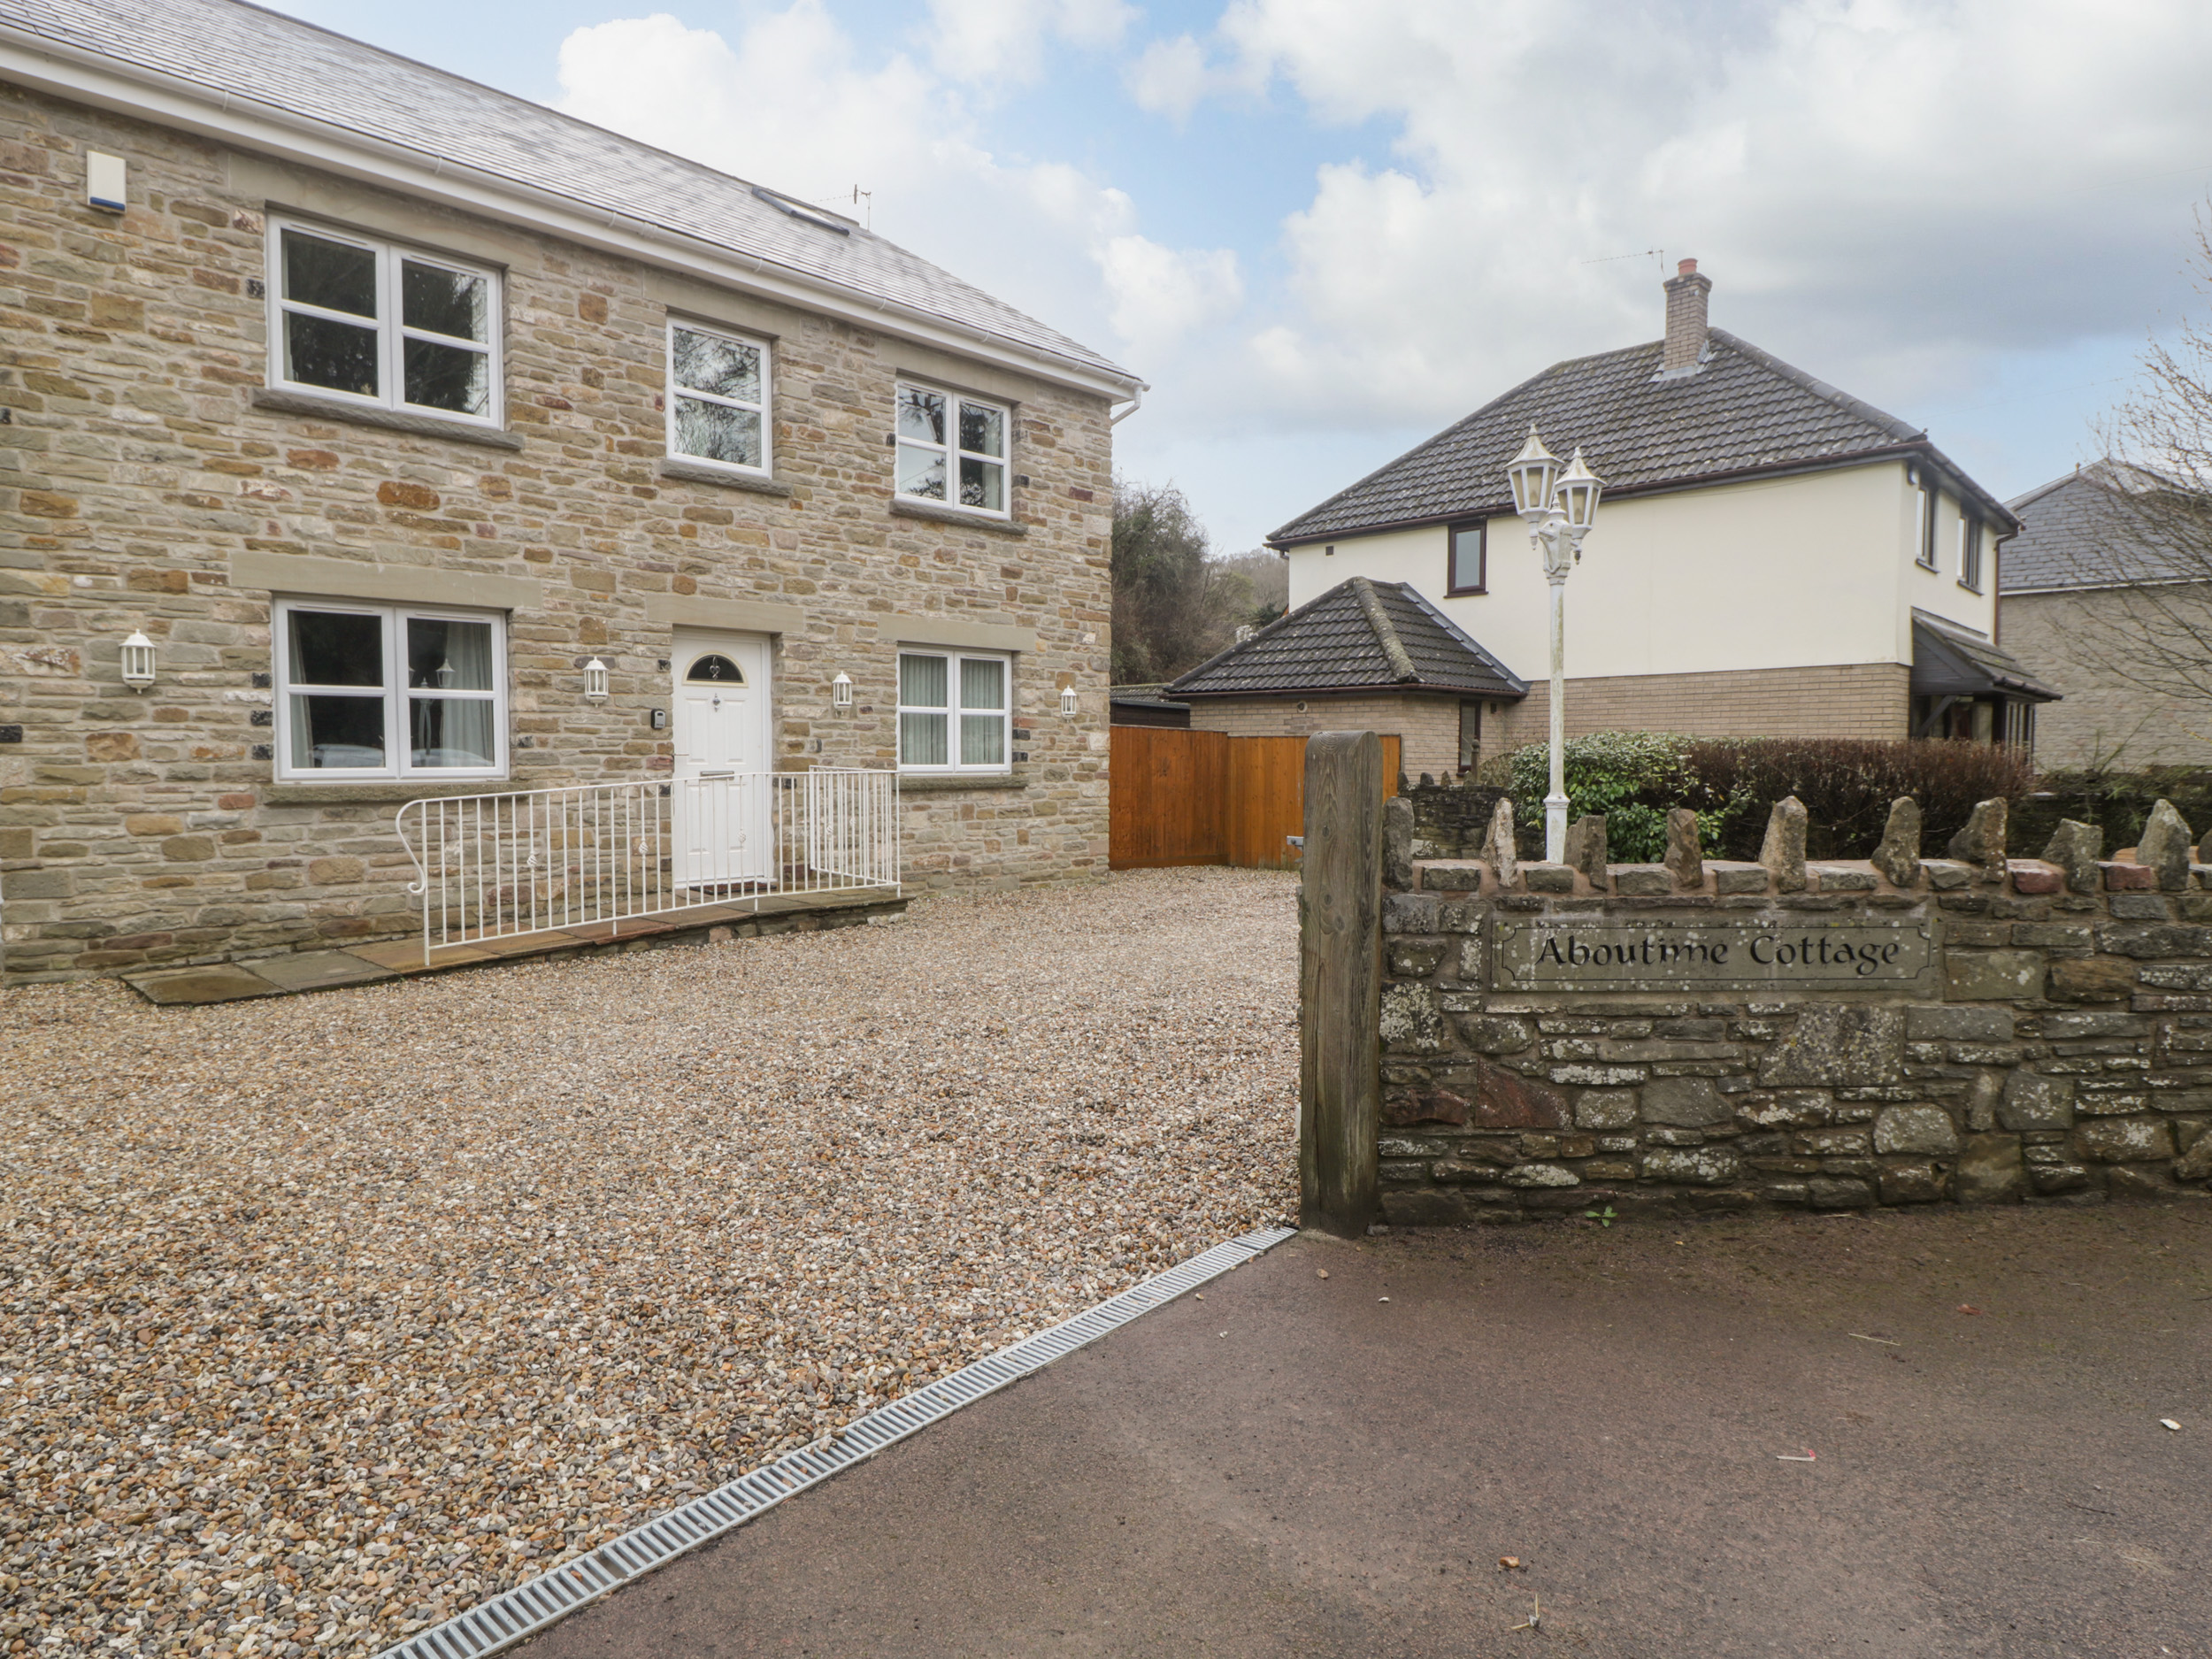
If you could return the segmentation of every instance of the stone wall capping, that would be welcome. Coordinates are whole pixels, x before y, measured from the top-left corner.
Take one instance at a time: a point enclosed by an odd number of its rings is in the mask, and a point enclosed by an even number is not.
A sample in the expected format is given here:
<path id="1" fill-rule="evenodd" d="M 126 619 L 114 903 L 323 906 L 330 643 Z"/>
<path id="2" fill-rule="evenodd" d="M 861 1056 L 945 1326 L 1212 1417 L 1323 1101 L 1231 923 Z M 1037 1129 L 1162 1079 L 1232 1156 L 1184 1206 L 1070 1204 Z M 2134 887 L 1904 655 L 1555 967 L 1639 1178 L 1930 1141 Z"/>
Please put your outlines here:
<path id="1" fill-rule="evenodd" d="M 1893 800 L 1886 818 L 1884 835 L 1870 861 L 1895 888 L 1907 889 L 1917 887 L 1923 875 L 1919 854 L 1923 837 L 1923 819 L 1916 803 L 1908 796 Z"/>
<path id="2" fill-rule="evenodd" d="M 1665 823 L 1665 849 L 1662 862 L 1679 890 L 1686 892 L 1701 891 L 1707 886 L 1700 829 L 1695 812 L 1687 807 L 1670 808 Z"/>
<path id="3" fill-rule="evenodd" d="M 1936 891 L 1955 891 L 1971 887 L 1976 872 L 1975 867 L 1970 864 L 1953 859 L 1923 861 L 1922 872 L 1929 887 Z"/>
<path id="4" fill-rule="evenodd" d="M 1026 522 L 1012 519 L 1002 519 L 947 507 L 941 507 L 901 496 L 893 496 L 887 505 L 889 515 L 1001 535 L 1026 536 L 1031 531 Z"/>
<path id="5" fill-rule="evenodd" d="M 252 407 L 274 413 L 302 415 L 506 450 L 521 450 L 526 445 L 521 434 L 467 422 L 265 388 L 256 388 L 249 397 Z"/>
<path id="6" fill-rule="evenodd" d="M 1785 892 L 1802 891 L 1807 886 L 1805 853 L 1808 814 L 1793 794 L 1777 803 L 1772 809 L 1758 861 L 1772 878 L 1778 891 Z"/>
<path id="7" fill-rule="evenodd" d="M 2001 797 L 1993 797 L 1976 803 L 1966 825 L 1952 836 L 1947 849 L 1952 858 L 1970 865 L 1983 880 L 2003 880 L 2008 803 Z"/>
<path id="8" fill-rule="evenodd" d="M 2056 895 L 2067 890 L 2069 872 L 2061 864 L 2045 860 L 2008 860 L 2007 867 L 2013 891 L 2023 895 Z"/>

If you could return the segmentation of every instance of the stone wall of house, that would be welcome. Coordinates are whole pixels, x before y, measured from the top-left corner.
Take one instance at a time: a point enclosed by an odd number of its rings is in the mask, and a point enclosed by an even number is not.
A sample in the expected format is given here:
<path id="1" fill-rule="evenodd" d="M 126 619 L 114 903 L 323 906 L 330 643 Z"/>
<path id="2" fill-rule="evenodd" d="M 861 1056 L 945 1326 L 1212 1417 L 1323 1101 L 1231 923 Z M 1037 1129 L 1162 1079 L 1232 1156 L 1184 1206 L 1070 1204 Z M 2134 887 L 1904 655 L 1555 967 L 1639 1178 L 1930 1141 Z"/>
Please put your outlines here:
<path id="1" fill-rule="evenodd" d="M 1833 737 L 1888 741 L 1909 735 L 1910 668 L 1896 663 L 1697 673 L 1569 678 L 1565 703 L 1568 736 L 1614 730 L 1670 732 L 1704 736 Z M 1525 700 L 1502 706 L 1495 732 L 1485 727 L 1491 752 L 1548 740 L 1549 687 L 1539 666 Z"/>
<path id="2" fill-rule="evenodd" d="M 912 884 L 1041 882 L 1106 870 L 1110 443 L 1104 399 L 490 221 L 473 219 L 119 116 L 0 86 L 0 887 L 10 980 L 59 977 L 404 932 L 411 926 L 394 811 L 415 795 L 654 778 L 672 769 L 670 738 L 649 716 L 670 703 L 671 609 L 721 602 L 784 608 L 774 664 L 778 764 L 893 765 L 897 641 L 932 637 L 908 619 L 1035 630 L 1015 667 L 1015 773 L 994 787 L 933 779 L 902 792 L 906 874 Z M 271 753 L 271 588 L 234 580 L 235 560 L 294 558 L 528 586 L 510 611 L 511 780 L 507 784 L 277 784 Z M 266 406 L 265 212 L 273 204 L 504 267 L 506 442 L 489 445 Z M 775 494 L 664 474 L 664 327 L 672 311 L 772 336 Z M 887 437 L 902 373 L 1004 398 L 1016 405 L 1014 524 L 917 518 L 893 503 Z M 91 148 L 127 159 L 130 205 L 119 217 L 83 205 L 83 152 Z M 159 647 L 159 683 L 136 696 L 119 681 L 119 644 L 137 628 Z M 587 703 L 580 667 L 595 655 L 611 667 L 612 697 Z M 853 709 L 833 709 L 831 681 L 841 670 L 856 683 Z M 1064 718 L 1058 691 L 1072 684 L 1082 712 Z"/>
<path id="3" fill-rule="evenodd" d="M 1394 1224 L 1507 1222 L 1557 1215 L 2001 1202 L 2059 1203 L 2206 1196 L 2212 1147 L 2212 875 L 2172 833 L 2156 862 L 2099 861 L 2078 846 L 2063 863 L 2003 858 L 1969 860 L 1893 863 L 1901 884 L 1867 862 L 1805 865 L 1781 856 L 1768 864 L 1511 864 L 1411 859 L 1411 814 L 1400 816 L 1384 890 L 1379 1156 L 1381 1215 Z M 1700 939 L 1769 959 L 1770 984 L 1701 988 L 1715 970 L 1680 963 Z M 1594 977 L 1607 991 L 1561 988 Z M 1802 960 L 1813 988 L 1790 983 Z"/>
<path id="4" fill-rule="evenodd" d="M 2127 597 L 2110 589 L 2004 594 L 2001 600 L 2001 639 L 2006 649 L 2064 695 L 2062 700 L 2037 707 L 2034 757 L 2042 767 L 2055 771 L 2212 765 L 2212 701 L 2170 692 L 2156 693 L 2123 680 L 2108 666 L 2101 649 L 2126 636 Z"/>
<path id="5" fill-rule="evenodd" d="M 1286 695 L 1262 697 L 1191 697 L 1191 728 L 1222 732 L 1233 736 L 1311 735 L 1323 731 L 1369 729 L 1402 738 L 1401 770 L 1410 781 L 1425 772 L 1440 778 L 1455 775 L 1459 741 L 1459 703 L 1455 696 L 1352 695 L 1320 696 L 1306 699 Z"/>

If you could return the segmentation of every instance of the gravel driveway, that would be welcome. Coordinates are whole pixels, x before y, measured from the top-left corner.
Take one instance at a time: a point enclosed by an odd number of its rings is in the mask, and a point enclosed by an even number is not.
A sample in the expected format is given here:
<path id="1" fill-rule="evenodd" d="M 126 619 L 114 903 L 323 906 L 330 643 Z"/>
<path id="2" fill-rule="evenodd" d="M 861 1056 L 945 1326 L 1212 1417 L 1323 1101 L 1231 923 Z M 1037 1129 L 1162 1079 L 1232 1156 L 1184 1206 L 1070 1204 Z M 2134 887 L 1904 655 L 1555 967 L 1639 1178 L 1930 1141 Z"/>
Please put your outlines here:
<path id="1" fill-rule="evenodd" d="M 1125 873 L 1091 888 L 928 897 L 895 923 L 710 947 L 487 969 L 432 979 L 196 1010 L 153 1010 L 110 982 L 0 992 L 0 1651 L 237 1654 L 372 1652 L 1200 1248 L 1295 1210 L 1295 878 L 1277 873 L 1191 870 Z"/>

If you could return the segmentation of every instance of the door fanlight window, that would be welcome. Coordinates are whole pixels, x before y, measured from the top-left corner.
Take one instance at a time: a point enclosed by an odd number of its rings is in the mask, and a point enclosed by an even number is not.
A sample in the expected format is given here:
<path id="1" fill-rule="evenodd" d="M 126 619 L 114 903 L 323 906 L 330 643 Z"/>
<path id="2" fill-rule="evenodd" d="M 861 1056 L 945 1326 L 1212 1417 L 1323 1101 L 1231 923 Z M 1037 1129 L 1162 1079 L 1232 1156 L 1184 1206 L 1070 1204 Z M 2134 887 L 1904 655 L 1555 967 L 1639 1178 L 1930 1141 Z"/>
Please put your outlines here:
<path id="1" fill-rule="evenodd" d="M 686 674 L 687 681 L 695 683 L 725 683 L 741 685 L 745 684 L 743 673 L 730 658 L 720 654 L 710 653 L 695 660 Z"/>

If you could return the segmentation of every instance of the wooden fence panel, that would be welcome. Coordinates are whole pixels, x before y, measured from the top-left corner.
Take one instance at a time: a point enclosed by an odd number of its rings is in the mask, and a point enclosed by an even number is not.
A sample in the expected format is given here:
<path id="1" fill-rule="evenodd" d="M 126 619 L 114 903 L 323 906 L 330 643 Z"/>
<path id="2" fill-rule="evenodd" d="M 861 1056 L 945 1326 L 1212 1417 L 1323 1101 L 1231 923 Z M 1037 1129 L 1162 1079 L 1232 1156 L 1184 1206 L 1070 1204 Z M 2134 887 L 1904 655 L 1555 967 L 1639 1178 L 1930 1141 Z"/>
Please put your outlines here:
<path id="1" fill-rule="evenodd" d="M 1117 869 L 1225 863 L 1224 810 L 1228 795 L 1229 738 L 1222 733 L 1195 730 L 1116 726 L 1110 734 L 1110 867 Z"/>
<path id="2" fill-rule="evenodd" d="M 1207 864 L 1253 868 L 1298 868 L 1302 851 L 1287 839 L 1303 834 L 1306 738 L 1302 736 L 1231 736 L 1205 731 L 1122 726 L 1110 728 L 1110 867 L 1117 869 Z M 1381 735 L 1383 799 L 1394 795 L 1402 745 L 1398 734 Z"/>

